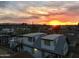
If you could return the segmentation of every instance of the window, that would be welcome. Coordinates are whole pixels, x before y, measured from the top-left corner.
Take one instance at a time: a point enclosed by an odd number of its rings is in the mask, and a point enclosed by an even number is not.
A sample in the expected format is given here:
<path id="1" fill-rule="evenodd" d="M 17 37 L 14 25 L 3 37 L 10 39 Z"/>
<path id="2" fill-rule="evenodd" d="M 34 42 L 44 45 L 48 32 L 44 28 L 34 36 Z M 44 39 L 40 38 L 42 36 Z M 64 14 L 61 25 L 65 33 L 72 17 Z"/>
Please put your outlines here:
<path id="1" fill-rule="evenodd" d="M 35 42 L 35 38 L 33 37 L 28 37 L 28 41 L 31 42 Z"/>
<path id="2" fill-rule="evenodd" d="M 32 37 L 28 37 L 28 41 L 31 42 L 33 41 Z"/>
<path id="3" fill-rule="evenodd" d="M 35 38 L 33 36 L 32 40 L 33 38 L 33 42 L 35 42 Z"/>
<path id="4" fill-rule="evenodd" d="M 45 45 L 50 46 L 50 40 L 44 40 Z"/>

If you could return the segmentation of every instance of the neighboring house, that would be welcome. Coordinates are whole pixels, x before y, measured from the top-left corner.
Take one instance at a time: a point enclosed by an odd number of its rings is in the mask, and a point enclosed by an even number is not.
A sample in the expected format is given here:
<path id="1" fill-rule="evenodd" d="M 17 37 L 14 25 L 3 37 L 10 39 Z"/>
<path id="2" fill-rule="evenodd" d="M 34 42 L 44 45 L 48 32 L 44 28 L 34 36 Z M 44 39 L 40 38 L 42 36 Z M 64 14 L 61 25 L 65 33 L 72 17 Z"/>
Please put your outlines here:
<path id="1" fill-rule="evenodd" d="M 50 35 L 49 35 L 42 37 L 41 42 L 41 49 L 44 49 L 54 54 L 60 55 L 61 56 L 65 56 L 67 54 L 68 50 L 68 45 L 66 39 L 66 37 L 64 35 L 60 34 L 52 34 Z"/>
<path id="2" fill-rule="evenodd" d="M 14 29 L 12 28 L 4 28 L 1 30 L 3 33 L 7 33 L 14 32 Z"/>
<path id="3" fill-rule="evenodd" d="M 9 40 L 11 40 L 11 39 L 10 35 L 1 34 L 0 37 L 0 45 L 8 47 L 9 43 L 8 44 Z"/>

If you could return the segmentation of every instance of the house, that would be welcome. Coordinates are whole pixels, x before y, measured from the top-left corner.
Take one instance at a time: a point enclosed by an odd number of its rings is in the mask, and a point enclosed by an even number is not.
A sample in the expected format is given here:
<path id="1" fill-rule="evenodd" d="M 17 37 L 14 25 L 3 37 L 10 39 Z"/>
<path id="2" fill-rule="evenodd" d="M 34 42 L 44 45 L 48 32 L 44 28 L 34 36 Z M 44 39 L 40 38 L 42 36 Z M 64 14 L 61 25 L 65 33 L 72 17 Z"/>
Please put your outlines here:
<path id="1" fill-rule="evenodd" d="M 68 45 L 66 39 L 66 37 L 64 35 L 60 34 L 53 34 L 47 35 L 44 33 L 28 33 L 30 34 L 25 34 L 20 36 L 12 37 L 14 38 L 13 41 L 14 42 L 12 46 L 11 47 L 16 46 L 13 48 L 15 49 L 15 47 L 16 47 L 17 51 L 22 52 L 27 52 L 27 51 L 34 57 L 39 57 L 39 58 L 43 57 L 47 57 L 51 55 L 54 55 L 52 56 L 57 55 L 57 57 L 64 56 L 67 54 L 68 50 Z M 11 42 L 10 45 L 12 44 Z M 15 44 L 16 43 L 18 44 Z"/>
<path id="2" fill-rule="evenodd" d="M 8 44 L 9 40 L 11 40 L 11 39 L 10 35 L 0 34 L 0 44 L 1 46 L 5 46 L 8 47 L 9 43 Z"/>
<path id="3" fill-rule="evenodd" d="M 68 45 L 66 39 L 66 37 L 64 35 L 60 34 L 53 34 L 49 35 L 42 37 L 41 42 L 41 49 L 47 50 L 47 51 L 52 53 L 55 54 L 62 56 L 65 56 L 67 54 L 68 50 Z"/>
<path id="4" fill-rule="evenodd" d="M 42 46 L 40 45 L 41 44 L 41 40 L 40 39 L 41 39 L 41 37 L 42 37 L 46 35 L 46 33 L 40 33 L 39 31 L 38 33 L 29 33 L 29 34 L 19 35 L 19 36 L 15 36 L 15 37 L 14 36 L 12 40 L 10 40 L 10 46 L 12 49 L 15 49 L 16 48 L 18 52 L 19 51 L 19 52 L 27 52 L 28 51 L 30 54 L 32 54 L 34 57 L 35 55 L 33 55 L 34 54 L 34 50 L 37 50 L 36 48 L 38 48 Z M 15 44 L 15 43 L 17 43 Z M 35 48 L 35 47 L 37 47 Z M 16 47 L 17 47 L 17 48 Z M 36 57 L 37 57 L 37 56 Z"/>
<path id="5" fill-rule="evenodd" d="M 12 28 L 4 28 L 0 31 L 3 33 L 9 33 L 14 32 L 14 29 Z"/>
<path id="6" fill-rule="evenodd" d="M 30 33 L 26 35 L 23 35 L 23 36 L 26 36 L 28 39 L 26 40 L 26 39 L 23 40 L 23 44 L 25 44 L 25 46 L 23 47 L 24 51 L 27 51 L 30 52 L 32 55 L 36 57 L 41 57 L 41 55 L 40 54 L 37 54 L 37 52 L 34 52 L 34 51 L 37 51 L 38 49 L 35 48 L 40 48 L 41 47 L 41 37 L 46 36 L 46 34 L 45 33 Z M 28 47 L 26 45 L 28 45 Z M 39 50 L 40 51 L 40 50 Z M 39 53 L 39 52 L 38 53 Z"/>

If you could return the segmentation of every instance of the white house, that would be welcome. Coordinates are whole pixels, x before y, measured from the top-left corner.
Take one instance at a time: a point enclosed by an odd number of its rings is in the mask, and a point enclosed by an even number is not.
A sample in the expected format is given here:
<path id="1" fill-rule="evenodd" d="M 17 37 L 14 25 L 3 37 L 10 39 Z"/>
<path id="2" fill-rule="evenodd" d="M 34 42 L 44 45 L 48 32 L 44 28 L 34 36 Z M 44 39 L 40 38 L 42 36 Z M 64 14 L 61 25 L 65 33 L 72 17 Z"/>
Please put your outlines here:
<path id="1" fill-rule="evenodd" d="M 29 34 L 24 34 L 25 35 L 17 36 L 12 39 L 14 40 L 14 45 L 16 41 L 17 44 L 16 44 L 16 46 L 19 45 L 20 42 L 22 44 L 22 48 L 20 48 L 20 46 L 17 47 L 18 52 L 20 50 L 20 52 L 25 52 L 28 51 L 29 53 L 32 54 L 34 57 L 38 57 L 39 59 L 40 57 L 46 57 L 49 56 L 52 52 L 53 54 L 61 55 L 63 56 L 67 54 L 68 51 L 68 45 L 66 41 L 66 37 L 63 35 L 62 34 L 51 34 L 51 35 L 47 35 L 45 33 L 29 33 Z M 11 43 L 12 44 L 12 43 Z M 15 45 L 14 46 L 15 46 Z"/>
<path id="2" fill-rule="evenodd" d="M 47 34 L 43 33 L 28 33 L 30 34 L 26 34 L 22 36 L 27 38 L 25 39 L 23 39 L 23 44 L 25 44 L 25 46 L 23 46 L 24 51 L 28 51 L 29 52 L 35 57 L 42 57 L 38 54 L 36 53 L 38 52 L 34 52 L 38 50 L 36 48 L 42 47 L 41 46 L 40 44 L 42 43 L 40 42 L 41 40 L 40 41 L 41 37 L 45 36 Z M 28 46 L 29 47 L 26 46 L 27 44 Z"/>
<path id="3" fill-rule="evenodd" d="M 13 37 L 11 41 L 10 39 L 10 47 L 15 46 L 15 47 L 21 43 L 23 48 L 22 49 L 19 47 L 17 47 L 17 50 L 23 52 L 27 51 L 33 55 L 33 56 L 38 57 L 39 57 L 41 56 L 36 53 L 34 55 L 34 51 L 38 51 L 37 50 L 35 47 L 39 48 L 40 47 L 41 47 L 40 43 L 41 45 L 41 39 L 40 41 L 41 37 L 42 37 L 46 35 L 46 33 L 42 33 L 38 32 L 39 33 L 31 33 L 18 36 Z M 16 43 L 18 44 L 15 44 Z M 14 45 L 13 46 L 13 44 L 14 44 Z M 37 55 L 38 56 L 36 56 L 36 55 Z"/>
<path id="4" fill-rule="evenodd" d="M 53 34 L 49 35 L 42 37 L 41 42 L 41 49 L 44 49 L 52 53 L 64 56 L 65 55 L 67 54 L 68 50 L 68 45 L 66 39 L 66 37 L 64 35 L 60 34 Z"/>

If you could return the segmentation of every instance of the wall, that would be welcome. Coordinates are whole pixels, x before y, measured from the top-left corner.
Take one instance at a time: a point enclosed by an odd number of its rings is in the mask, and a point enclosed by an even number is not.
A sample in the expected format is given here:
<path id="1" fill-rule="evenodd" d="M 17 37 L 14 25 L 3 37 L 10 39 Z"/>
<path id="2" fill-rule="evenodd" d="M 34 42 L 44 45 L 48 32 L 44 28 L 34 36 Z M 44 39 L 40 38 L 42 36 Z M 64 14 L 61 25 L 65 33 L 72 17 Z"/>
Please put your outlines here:
<path id="1" fill-rule="evenodd" d="M 50 46 L 48 46 L 44 44 L 44 40 L 41 40 L 41 48 L 43 48 L 49 50 L 54 50 L 55 46 L 54 45 L 54 41 L 52 41 L 50 42 Z"/>

